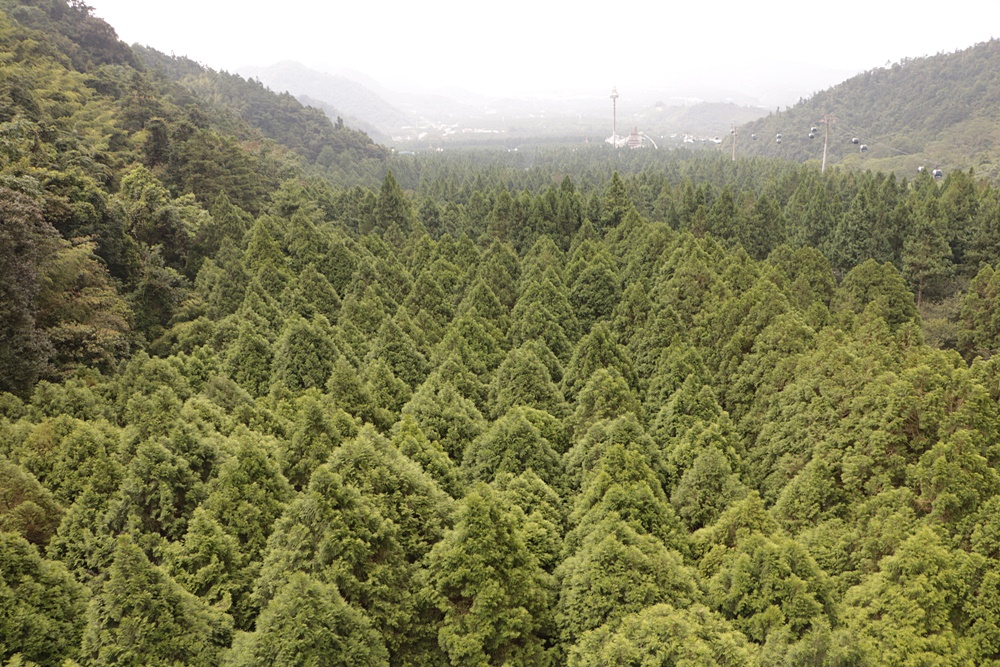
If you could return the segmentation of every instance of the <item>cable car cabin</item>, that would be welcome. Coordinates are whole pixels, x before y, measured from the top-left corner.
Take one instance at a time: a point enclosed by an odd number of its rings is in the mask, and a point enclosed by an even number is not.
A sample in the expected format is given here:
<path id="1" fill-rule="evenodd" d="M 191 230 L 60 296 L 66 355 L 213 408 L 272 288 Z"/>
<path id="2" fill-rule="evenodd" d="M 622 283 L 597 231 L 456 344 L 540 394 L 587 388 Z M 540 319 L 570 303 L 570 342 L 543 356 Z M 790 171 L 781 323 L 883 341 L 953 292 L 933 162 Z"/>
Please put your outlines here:
<path id="1" fill-rule="evenodd" d="M 818 133 L 819 129 L 816 127 L 811 127 L 810 132 L 813 134 Z"/>
<path id="2" fill-rule="evenodd" d="M 868 150 L 868 146 L 864 144 L 861 144 L 860 147 L 860 152 L 867 152 Z"/>
<path id="3" fill-rule="evenodd" d="M 857 145 L 861 142 L 860 141 L 859 138 L 855 137 L 856 138 L 852 138 L 851 143 Z"/>
<path id="4" fill-rule="evenodd" d="M 782 142 L 782 138 L 781 140 L 780 136 L 776 138 L 776 142 L 777 144 L 781 144 Z"/>
<path id="5" fill-rule="evenodd" d="M 918 173 L 922 173 L 925 171 L 925 167 L 923 166 L 919 166 L 917 169 Z"/>
<path id="6" fill-rule="evenodd" d="M 939 169 L 934 169 L 931 173 L 934 178 L 939 180 L 939 179 L 943 178 L 943 171 Z"/>
<path id="7" fill-rule="evenodd" d="M 814 132 L 810 132 L 807 137 L 811 139 L 815 138 L 816 134 Z"/>
<path id="8" fill-rule="evenodd" d="M 755 134 L 751 134 L 751 138 L 752 140 L 756 140 L 757 139 L 757 135 Z"/>
<path id="9" fill-rule="evenodd" d="M 780 140 L 782 138 L 782 134 L 781 133 L 777 133 L 775 138 Z"/>

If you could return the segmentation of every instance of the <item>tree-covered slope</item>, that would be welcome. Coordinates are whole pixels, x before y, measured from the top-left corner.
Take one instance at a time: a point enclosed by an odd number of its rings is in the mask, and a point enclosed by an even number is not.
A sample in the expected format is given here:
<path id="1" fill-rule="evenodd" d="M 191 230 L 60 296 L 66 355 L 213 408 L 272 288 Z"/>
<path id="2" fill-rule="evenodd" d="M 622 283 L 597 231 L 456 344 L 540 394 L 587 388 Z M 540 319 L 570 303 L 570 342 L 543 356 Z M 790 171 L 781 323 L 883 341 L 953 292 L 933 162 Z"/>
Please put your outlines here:
<path id="1" fill-rule="evenodd" d="M 168 56 L 149 48 L 136 45 L 132 48 L 147 68 L 155 72 L 163 72 L 169 79 L 178 83 L 205 106 L 218 108 L 221 114 L 233 114 L 260 133 L 304 157 L 307 163 L 319 163 L 327 166 L 337 159 L 345 166 L 362 163 L 367 160 L 379 161 L 385 157 L 385 149 L 377 145 L 365 134 L 336 123 L 319 108 L 304 106 L 288 93 L 276 94 L 258 81 L 244 79 L 239 75 L 215 71 L 182 57 Z"/>
<path id="2" fill-rule="evenodd" d="M 287 61 L 264 67 L 244 67 L 241 71 L 260 80 L 273 89 L 284 92 L 288 91 L 297 96 L 303 95 L 334 105 L 350 117 L 357 118 L 373 125 L 382 133 L 388 135 L 398 134 L 400 127 L 415 124 L 416 118 L 394 106 L 362 84 L 344 77 L 313 70 L 295 62 Z"/>
<path id="3" fill-rule="evenodd" d="M 333 124 L 319 111 L 304 107 L 291 97 L 274 95 L 258 84 L 119 43 L 113 30 L 82 4 L 59 2 L 6 3 L 0 17 L 0 147 L 0 206 L 3 210 L 4 334 L 3 388 L 21 390 L 41 377 L 58 377 L 80 364 L 110 369 L 136 345 L 168 323 L 204 258 L 215 253 L 224 237 L 241 234 L 251 216 L 263 210 L 282 182 L 309 171 L 367 180 L 366 171 L 384 171 L 385 152 L 362 134 Z M 170 78 L 183 71 L 187 86 Z"/>
<path id="4" fill-rule="evenodd" d="M 921 166 L 947 171 L 972 168 L 994 180 L 1000 176 L 1000 111 L 995 103 L 1000 97 L 1000 42 L 992 40 L 958 52 L 910 59 L 862 73 L 832 88 L 820 92 L 784 111 L 740 127 L 737 150 L 739 154 L 766 155 L 799 161 L 821 160 L 825 127 L 820 122 L 825 114 L 836 119 L 830 127 L 829 160 L 851 166 L 893 171 L 910 176 Z M 818 128 L 815 139 L 807 137 L 812 127 Z M 783 136 L 780 145 L 775 141 L 778 133 Z M 869 148 L 861 153 L 861 143 Z M 850 143 L 856 137 L 860 144 Z"/>

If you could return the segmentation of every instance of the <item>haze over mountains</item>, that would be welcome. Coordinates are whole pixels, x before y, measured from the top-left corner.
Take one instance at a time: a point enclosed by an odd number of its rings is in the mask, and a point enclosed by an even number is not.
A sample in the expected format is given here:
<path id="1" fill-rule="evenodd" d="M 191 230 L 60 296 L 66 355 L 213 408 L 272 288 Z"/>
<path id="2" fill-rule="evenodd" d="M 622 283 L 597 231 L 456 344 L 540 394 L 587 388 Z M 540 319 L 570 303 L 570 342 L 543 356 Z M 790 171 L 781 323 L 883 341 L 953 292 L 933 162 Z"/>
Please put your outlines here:
<path id="1" fill-rule="evenodd" d="M 288 91 L 305 103 L 323 108 L 333 118 L 340 114 L 346 122 L 370 132 L 378 139 L 405 147 L 522 142 L 527 139 L 542 141 L 602 141 L 611 134 L 612 114 L 610 88 L 585 93 L 509 96 L 487 96 L 454 87 L 435 93 L 393 90 L 354 70 L 332 75 L 289 60 L 265 67 L 240 67 L 239 74 L 257 79 L 277 92 Z M 737 91 L 722 92 L 705 85 L 700 89 L 621 89 L 617 107 L 618 133 L 627 135 L 632 126 L 663 141 L 673 134 L 673 144 L 682 143 L 684 134 L 707 138 L 722 133 L 733 123 L 743 123 L 766 113 L 754 97 Z"/>
<path id="2" fill-rule="evenodd" d="M 781 110 L 760 105 L 760 98 L 773 100 L 782 92 L 766 89 L 775 72 L 744 82 L 745 91 L 760 86 L 761 98 L 733 90 L 724 92 L 712 81 L 671 90 L 618 88 L 617 132 L 625 137 L 634 127 L 661 147 L 702 147 L 731 152 L 731 128 L 739 125 L 738 154 L 780 157 L 797 161 L 822 160 L 824 114 L 832 118 L 828 162 L 914 174 L 919 167 L 948 169 L 972 167 L 992 177 L 1000 176 L 1000 116 L 995 101 L 1000 98 L 1000 85 L 993 74 L 1000 68 L 1000 46 L 994 40 L 954 52 L 903 60 L 850 77 L 826 89 L 799 97 L 798 102 Z M 376 141 L 403 151 L 473 146 L 520 146 L 550 143 L 604 143 L 611 133 L 610 89 L 567 95 L 490 97 L 455 88 L 432 93 L 389 88 L 359 72 L 347 70 L 333 75 L 289 60 L 268 67 L 242 67 L 239 72 L 279 92 L 288 91 L 305 104 L 323 109 L 332 120 L 341 116 L 348 125 L 368 132 Z M 789 71 L 787 95 L 806 74 Z"/>

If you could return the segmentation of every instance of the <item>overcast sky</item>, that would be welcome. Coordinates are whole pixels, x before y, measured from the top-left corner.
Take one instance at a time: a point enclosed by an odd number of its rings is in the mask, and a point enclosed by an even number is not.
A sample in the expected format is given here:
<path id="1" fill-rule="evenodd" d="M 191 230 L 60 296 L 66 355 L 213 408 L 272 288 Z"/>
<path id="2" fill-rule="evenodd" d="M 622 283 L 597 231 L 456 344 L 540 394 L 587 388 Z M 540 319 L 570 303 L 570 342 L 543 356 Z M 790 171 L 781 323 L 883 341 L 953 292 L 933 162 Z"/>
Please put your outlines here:
<path id="1" fill-rule="evenodd" d="M 234 71 L 245 65 L 263 66 L 287 59 L 332 72 L 345 67 L 363 72 L 391 87 L 439 88 L 456 85 L 483 94 L 553 93 L 634 86 L 677 90 L 696 82 L 739 82 L 764 87 L 787 82 L 814 92 L 853 74 L 902 59 L 965 48 L 1000 34 L 1000 0 L 962 0 L 956 3 L 921 0 L 842 0 L 833 3 L 709 0 L 622 3 L 554 2 L 543 0 L 505 0 L 496 3 L 461 0 L 280 1 L 236 0 L 87 0 L 97 15 L 109 21 L 124 41 L 146 44 L 164 52 L 185 55 L 212 68 Z"/>

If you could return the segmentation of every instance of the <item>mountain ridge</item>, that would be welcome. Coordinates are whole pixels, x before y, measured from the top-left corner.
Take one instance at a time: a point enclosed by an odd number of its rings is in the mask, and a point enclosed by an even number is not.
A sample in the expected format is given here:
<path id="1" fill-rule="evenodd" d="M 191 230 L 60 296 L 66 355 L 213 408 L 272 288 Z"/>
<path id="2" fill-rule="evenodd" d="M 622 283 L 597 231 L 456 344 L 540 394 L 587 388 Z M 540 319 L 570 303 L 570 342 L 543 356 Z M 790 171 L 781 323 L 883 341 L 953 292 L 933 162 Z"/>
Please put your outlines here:
<path id="1" fill-rule="evenodd" d="M 993 39 L 962 50 L 917 58 L 908 58 L 888 66 L 869 70 L 805 99 L 790 108 L 740 127 L 736 154 L 772 156 L 799 161 L 821 160 L 825 128 L 820 124 L 824 115 L 833 117 L 828 150 L 828 162 L 859 168 L 897 172 L 902 175 L 915 175 L 919 168 L 951 170 L 975 168 L 976 172 L 992 179 L 1000 178 L 1000 108 L 996 103 L 1000 96 L 1000 41 Z M 722 148 L 731 148 L 730 138 Z M 807 137 L 815 126 L 814 138 Z"/>

